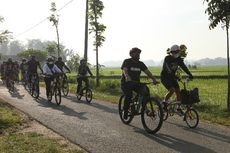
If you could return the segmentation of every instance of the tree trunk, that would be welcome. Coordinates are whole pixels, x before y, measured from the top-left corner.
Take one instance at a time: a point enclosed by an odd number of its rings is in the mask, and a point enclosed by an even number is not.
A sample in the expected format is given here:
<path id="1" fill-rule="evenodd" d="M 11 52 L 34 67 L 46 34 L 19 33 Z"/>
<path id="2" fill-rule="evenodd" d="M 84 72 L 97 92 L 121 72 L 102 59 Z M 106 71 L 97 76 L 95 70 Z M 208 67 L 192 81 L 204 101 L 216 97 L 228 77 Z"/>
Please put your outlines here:
<path id="1" fill-rule="evenodd" d="M 56 25 L 55 24 L 57 36 L 57 45 L 58 53 L 58 57 L 60 57 L 60 48 L 59 37 L 58 26 Z"/>
<path id="2" fill-rule="evenodd" d="M 97 43 L 98 39 L 98 25 L 97 18 L 97 14 L 95 6 L 95 4 L 93 4 L 94 6 L 93 11 L 94 9 L 95 22 L 95 26 L 96 30 L 95 33 L 95 37 L 96 41 L 95 39 L 96 51 L 96 86 L 99 87 L 100 86 L 99 77 L 99 69 L 98 54 L 98 41 Z"/>
<path id="3" fill-rule="evenodd" d="M 229 60 L 229 22 L 227 19 L 226 26 L 227 40 L 227 58 L 228 72 L 228 81 L 227 96 L 227 108 L 229 112 L 230 110 L 230 68 L 229 63 L 230 65 Z"/>
<path id="4" fill-rule="evenodd" d="M 84 53 L 84 59 L 86 59 L 87 61 L 88 57 L 87 53 L 88 51 L 88 0 L 86 0 L 86 5 L 85 20 L 85 38 Z"/>

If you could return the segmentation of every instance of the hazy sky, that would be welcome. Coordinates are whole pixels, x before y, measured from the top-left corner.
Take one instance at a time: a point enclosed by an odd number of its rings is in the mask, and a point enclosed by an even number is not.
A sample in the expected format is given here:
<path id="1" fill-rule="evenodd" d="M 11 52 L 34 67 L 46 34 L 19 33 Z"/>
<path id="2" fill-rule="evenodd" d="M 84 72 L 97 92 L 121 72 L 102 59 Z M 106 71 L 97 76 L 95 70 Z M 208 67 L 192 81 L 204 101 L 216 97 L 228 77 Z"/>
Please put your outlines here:
<path id="1" fill-rule="evenodd" d="M 142 50 L 141 59 L 159 61 L 163 59 L 166 54 L 166 49 L 175 44 L 186 44 L 189 52 L 187 59 L 189 60 L 200 59 L 206 57 L 212 58 L 219 57 L 226 57 L 226 31 L 219 26 L 213 30 L 209 30 L 208 14 L 205 14 L 206 5 L 203 4 L 203 0 L 103 0 L 105 8 L 103 12 L 103 17 L 101 21 L 107 28 L 105 34 L 106 40 L 101 48 L 99 48 L 99 63 L 111 60 L 122 60 L 129 57 L 128 52 L 133 47 L 138 47 Z M 84 34 L 85 12 L 85 0 L 0 0 L 0 15 L 5 18 L 4 24 L 0 24 L 0 29 L 7 29 L 12 31 L 15 39 L 23 41 L 30 39 L 52 40 L 56 41 L 56 34 L 55 29 L 52 25 L 46 18 L 51 14 L 50 9 L 52 1 L 56 2 L 57 9 L 63 8 L 57 13 L 60 15 L 59 24 L 60 42 L 64 44 L 67 48 L 72 49 L 82 56 L 84 51 Z M 90 37 L 88 54 L 90 62 L 95 63 L 95 53 L 93 50 L 92 40 Z"/>

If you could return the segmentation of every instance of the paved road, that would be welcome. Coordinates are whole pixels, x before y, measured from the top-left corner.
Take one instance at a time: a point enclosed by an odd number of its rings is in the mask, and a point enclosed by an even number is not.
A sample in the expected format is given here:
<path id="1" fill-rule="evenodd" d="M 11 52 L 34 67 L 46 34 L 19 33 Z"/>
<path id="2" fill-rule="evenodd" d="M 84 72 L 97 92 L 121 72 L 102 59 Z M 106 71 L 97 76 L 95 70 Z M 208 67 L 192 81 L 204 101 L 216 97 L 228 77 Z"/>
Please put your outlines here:
<path id="1" fill-rule="evenodd" d="M 22 86 L 18 85 L 16 86 L 17 90 L 14 94 L 10 94 L 5 87 L 1 85 L 0 88 L 0 99 L 5 101 L 26 113 L 46 126 L 84 148 L 88 151 L 94 153 L 154 153 L 152 152 L 161 153 L 178 153 L 176 152 L 185 153 L 230 153 L 230 128 L 228 127 L 201 122 L 196 129 L 189 129 L 185 123 L 183 122 L 181 118 L 172 118 L 165 122 L 164 123 L 160 131 L 155 135 L 148 134 L 144 131 L 140 121 L 140 117 L 138 115 L 129 126 L 122 124 L 118 114 L 117 105 L 106 102 L 94 100 L 89 104 L 83 101 L 78 101 L 74 95 L 70 95 L 64 99 L 59 107 L 54 102 L 50 103 L 44 99 L 44 89 L 41 90 L 42 95 L 37 101 L 32 98 Z"/>

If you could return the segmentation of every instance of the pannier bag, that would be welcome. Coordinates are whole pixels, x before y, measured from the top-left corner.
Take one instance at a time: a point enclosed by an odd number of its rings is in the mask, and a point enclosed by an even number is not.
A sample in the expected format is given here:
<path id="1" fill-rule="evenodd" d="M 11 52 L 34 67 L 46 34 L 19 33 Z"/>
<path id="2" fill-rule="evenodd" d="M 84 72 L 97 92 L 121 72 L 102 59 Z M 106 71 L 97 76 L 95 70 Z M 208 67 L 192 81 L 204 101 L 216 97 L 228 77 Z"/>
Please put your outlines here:
<path id="1" fill-rule="evenodd" d="M 199 93 L 198 88 L 193 88 L 195 89 L 189 90 L 182 89 L 181 92 L 182 104 L 191 104 L 200 102 Z"/>

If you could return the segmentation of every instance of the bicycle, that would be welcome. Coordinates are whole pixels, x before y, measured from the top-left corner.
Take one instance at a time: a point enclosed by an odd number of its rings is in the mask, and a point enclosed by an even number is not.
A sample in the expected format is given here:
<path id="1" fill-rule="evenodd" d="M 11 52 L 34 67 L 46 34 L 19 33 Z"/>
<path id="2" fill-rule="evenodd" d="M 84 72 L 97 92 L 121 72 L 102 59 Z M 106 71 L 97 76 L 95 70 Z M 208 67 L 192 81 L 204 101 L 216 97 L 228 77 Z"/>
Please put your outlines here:
<path id="1" fill-rule="evenodd" d="M 85 96 L 86 101 L 89 103 L 91 103 L 93 95 L 93 93 L 92 89 L 88 86 L 87 87 L 86 82 L 84 87 L 83 85 L 80 89 L 78 94 L 76 91 L 77 99 L 80 100 L 81 100 L 81 97 L 84 96 Z M 87 76 L 86 76 L 84 77 L 89 77 Z"/>
<path id="2" fill-rule="evenodd" d="M 47 98 L 50 103 L 52 100 L 53 95 L 55 97 L 55 101 L 57 105 L 60 105 L 61 103 L 61 85 L 60 78 L 59 78 L 61 74 L 56 74 L 55 73 L 54 78 L 51 82 L 51 89 L 49 94 L 48 92 L 48 96 Z"/>
<path id="3" fill-rule="evenodd" d="M 62 92 L 64 96 L 67 96 L 69 92 L 69 82 L 67 76 L 63 73 L 61 76 L 61 81 L 62 85 L 61 86 Z"/>
<path id="4" fill-rule="evenodd" d="M 152 84 L 152 82 L 148 83 L 140 83 L 145 87 L 141 90 L 145 91 L 145 95 L 141 95 L 137 93 L 133 96 L 132 100 L 129 106 L 128 113 L 128 118 L 126 119 L 124 119 L 124 109 L 123 111 L 125 95 L 121 95 L 118 106 L 119 114 L 121 121 L 125 124 L 129 124 L 133 120 L 134 116 L 141 115 L 141 118 L 142 124 L 144 128 L 148 133 L 153 134 L 154 134 L 159 131 L 162 126 L 163 122 L 163 110 L 161 104 L 159 100 L 155 98 L 150 96 L 149 89 L 147 85 L 150 84 Z"/>
<path id="5" fill-rule="evenodd" d="M 163 109 L 164 107 L 164 116 L 163 121 L 167 120 L 168 116 L 173 116 L 174 114 L 178 114 L 178 115 L 183 117 L 183 121 L 185 121 L 189 128 L 196 128 L 199 122 L 199 117 L 198 112 L 192 106 L 200 101 L 199 98 L 198 88 L 194 88 L 193 90 L 187 90 L 186 83 L 187 85 L 189 80 L 188 79 L 185 81 L 180 80 L 180 81 L 183 85 L 183 89 L 181 91 L 182 102 L 172 101 L 168 102 L 168 104 L 164 104 Z"/>
<path id="6" fill-rule="evenodd" d="M 29 87 L 30 91 L 30 93 L 33 98 L 38 99 L 40 93 L 39 84 L 39 78 L 37 73 L 33 73 L 31 77 L 30 89 Z"/>

